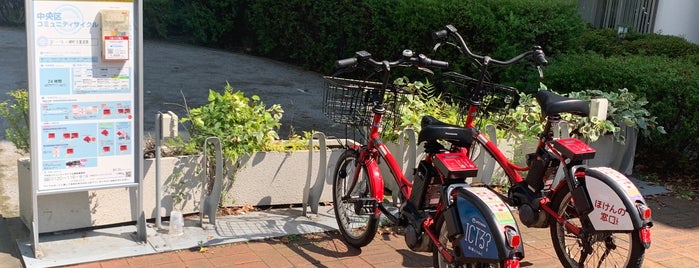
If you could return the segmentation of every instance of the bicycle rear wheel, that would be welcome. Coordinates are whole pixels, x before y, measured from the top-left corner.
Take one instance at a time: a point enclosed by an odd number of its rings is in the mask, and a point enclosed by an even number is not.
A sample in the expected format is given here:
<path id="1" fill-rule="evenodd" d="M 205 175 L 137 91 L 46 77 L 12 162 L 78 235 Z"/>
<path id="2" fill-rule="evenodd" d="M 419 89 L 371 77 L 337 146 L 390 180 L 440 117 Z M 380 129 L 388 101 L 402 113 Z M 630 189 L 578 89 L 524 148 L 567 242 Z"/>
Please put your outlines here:
<path id="1" fill-rule="evenodd" d="M 359 153 L 355 150 L 350 149 L 345 151 L 338 160 L 334 174 L 333 187 L 333 197 L 335 217 L 337 221 L 340 233 L 348 244 L 355 247 L 361 247 L 370 243 L 375 236 L 378 228 L 379 215 L 372 209 L 367 209 L 364 205 L 371 202 L 373 199 L 367 172 L 358 162 Z M 352 179 L 357 168 L 362 168 L 356 182 Z"/>
<path id="2" fill-rule="evenodd" d="M 557 255 L 563 265 L 570 268 L 579 267 L 641 267 L 642 265 L 645 250 L 640 241 L 639 231 L 621 232 L 598 231 L 592 234 L 588 234 L 586 238 L 581 237 L 569 232 L 567 228 L 556 220 L 552 220 L 550 227 L 551 238 Z M 582 229 L 582 225 L 576 211 L 574 201 L 570 192 L 568 186 L 563 186 L 552 202 L 552 208 L 568 222 Z M 585 252 L 583 245 L 589 242 L 593 252 Z"/>

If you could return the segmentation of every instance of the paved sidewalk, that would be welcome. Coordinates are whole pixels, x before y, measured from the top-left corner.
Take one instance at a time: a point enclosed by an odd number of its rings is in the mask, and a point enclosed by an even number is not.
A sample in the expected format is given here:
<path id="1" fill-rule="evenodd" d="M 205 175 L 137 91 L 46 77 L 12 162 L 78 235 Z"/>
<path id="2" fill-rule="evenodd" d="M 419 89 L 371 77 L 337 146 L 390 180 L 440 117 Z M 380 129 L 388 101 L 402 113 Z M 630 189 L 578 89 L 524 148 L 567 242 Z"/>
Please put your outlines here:
<path id="1" fill-rule="evenodd" d="M 202 253 L 197 246 L 189 250 L 182 250 L 150 255 L 81 264 L 72 267 L 266 267 L 424 267 L 431 266 L 431 253 L 414 253 L 406 247 L 402 236 L 392 233 L 379 234 L 372 243 L 361 249 L 347 248 L 336 231 L 321 233 L 286 236 L 278 238 L 208 247 Z M 647 252 L 643 267 L 699 267 L 699 202 L 680 199 L 670 195 L 646 197 L 652 210 L 655 225 L 652 229 L 652 246 Z M 522 267 L 560 267 L 551 244 L 548 229 L 523 228 L 523 239 L 525 243 L 525 258 L 522 263 Z"/>

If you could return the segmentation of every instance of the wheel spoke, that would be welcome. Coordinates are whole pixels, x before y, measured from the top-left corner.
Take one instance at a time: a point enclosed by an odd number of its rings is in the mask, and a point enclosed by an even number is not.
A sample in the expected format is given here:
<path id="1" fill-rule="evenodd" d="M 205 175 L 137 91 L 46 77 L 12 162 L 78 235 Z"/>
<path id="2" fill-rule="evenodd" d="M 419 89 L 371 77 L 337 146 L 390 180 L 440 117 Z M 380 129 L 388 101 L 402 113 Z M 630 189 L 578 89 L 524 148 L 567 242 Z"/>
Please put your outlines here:
<path id="1" fill-rule="evenodd" d="M 590 233 L 591 228 L 583 228 L 580 219 L 578 219 L 574 207 L 572 207 L 572 199 L 571 194 L 567 192 L 564 197 L 553 202 L 554 207 L 565 220 L 581 228 L 581 230 L 586 230 L 579 237 L 572 233 L 562 224 L 554 221 L 551 226 L 551 233 L 557 255 L 565 267 L 640 267 L 643 259 L 643 250 L 640 244 L 638 236 L 634 236 L 635 232 L 609 232 L 599 231 Z"/>
<path id="2" fill-rule="evenodd" d="M 340 233 L 348 244 L 357 247 L 361 247 L 369 243 L 374 237 L 376 233 L 378 218 L 373 214 L 358 214 L 355 206 L 357 202 L 361 202 L 362 198 L 368 197 L 371 190 L 369 187 L 367 173 L 363 170 L 359 170 L 360 173 L 356 180 L 354 175 L 358 168 L 362 168 L 357 163 L 358 152 L 351 150 L 347 150 L 340 158 L 336 167 L 333 185 L 333 191 L 334 209 Z"/>

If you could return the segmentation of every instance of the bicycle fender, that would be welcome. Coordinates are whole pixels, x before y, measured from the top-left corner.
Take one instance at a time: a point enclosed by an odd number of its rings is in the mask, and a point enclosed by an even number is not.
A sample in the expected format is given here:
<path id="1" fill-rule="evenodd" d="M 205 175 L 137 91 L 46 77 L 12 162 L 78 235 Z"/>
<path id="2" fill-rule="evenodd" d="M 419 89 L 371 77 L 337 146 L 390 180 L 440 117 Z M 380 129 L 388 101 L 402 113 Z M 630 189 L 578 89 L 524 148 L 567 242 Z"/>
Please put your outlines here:
<path id="1" fill-rule="evenodd" d="M 367 172 L 369 176 L 369 181 L 371 185 L 372 192 L 372 196 L 378 201 L 376 202 L 382 202 L 384 194 L 384 182 L 377 161 L 373 160 L 370 160 L 365 163 Z M 377 211 L 378 214 L 378 208 Z"/>
<path id="2" fill-rule="evenodd" d="M 635 205 L 637 202 L 646 203 L 642 195 L 635 185 L 624 175 L 611 168 L 605 167 L 596 167 L 586 169 L 585 185 L 588 191 L 594 210 L 587 215 L 596 230 L 621 231 L 629 231 L 643 227 L 644 224 Z"/>
<path id="3" fill-rule="evenodd" d="M 448 226 L 453 225 L 449 230 L 449 235 L 457 237 L 462 254 L 456 257 L 464 262 L 502 260 L 517 255 L 520 259 L 525 256 L 521 241 L 516 248 L 511 248 L 508 244 L 505 232 L 509 230 L 513 230 L 520 235 L 518 226 L 509 208 L 497 195 L 487 188 L 479 187 L 460 187 L 453 190 L 457 191 L 456 199 L 445 213 L 447 213 Z"/>

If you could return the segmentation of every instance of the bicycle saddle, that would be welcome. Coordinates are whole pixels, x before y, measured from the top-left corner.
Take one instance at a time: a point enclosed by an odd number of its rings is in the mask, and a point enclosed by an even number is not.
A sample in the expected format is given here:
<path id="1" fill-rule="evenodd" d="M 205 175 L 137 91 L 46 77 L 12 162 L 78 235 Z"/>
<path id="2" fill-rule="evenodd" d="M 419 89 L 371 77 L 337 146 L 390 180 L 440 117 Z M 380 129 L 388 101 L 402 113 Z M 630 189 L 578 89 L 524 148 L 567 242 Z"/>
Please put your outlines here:
<path id="1" fill-rule="evenodd" d="M 421 121 L 422 130 L 418 133 L 418 144 L 424 141 L 443 140 L 447 141 L 457 146 L 464 147 L 470 147 L 473 141 L 473 129 L 452 125 L 441 121 L 431 116 L 424 116 Z"/>
<path id="2" fill-rule="evenodd" d="M 582 116 L 588 116 L 589 112 L 589 103 L 584 100 L 570 98 L 558 95 L 552 92 L 545 90 L 541 90 L 537 92 L 536 97 L 537 102 L 540 104 L 542 111 L 546 116 L 556 115 L 562 113 L 569 113 Z"/>

